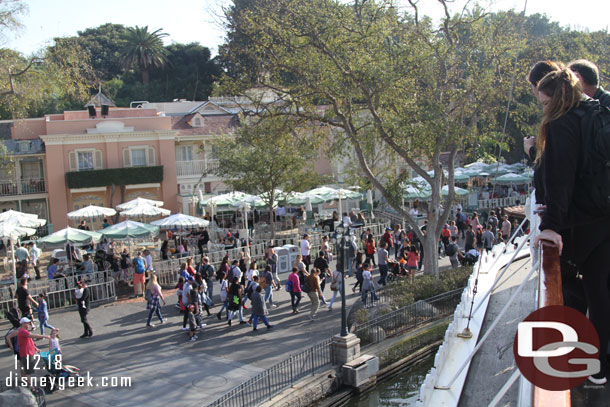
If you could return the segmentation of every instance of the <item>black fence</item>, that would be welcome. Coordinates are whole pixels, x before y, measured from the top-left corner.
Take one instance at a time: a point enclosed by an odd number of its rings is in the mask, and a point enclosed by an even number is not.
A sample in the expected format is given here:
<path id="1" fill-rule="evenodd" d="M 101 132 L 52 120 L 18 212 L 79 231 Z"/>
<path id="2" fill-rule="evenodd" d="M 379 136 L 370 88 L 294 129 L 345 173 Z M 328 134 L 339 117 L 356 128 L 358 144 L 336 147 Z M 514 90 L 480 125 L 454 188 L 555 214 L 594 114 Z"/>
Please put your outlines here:
<path id="1" fill-rule="evenodd" d="M 293 355 L 234 388 L 206 407 L 232 407 L 255 406 L 268 400 L 277 394 L 290 387 L 300 380 L 313 374 L 320 369 L 332 365 L 332 337 L 313 346 L 303 352 Z"/>
<path id="2" fill-rule="evenodd" d="M 361 324 L 357 326 L 354 333 L 360 338 L 362 347 L 383 341 L 387 337 L 394 336 L 422 325 L 445 317 L 453 314 L 457 305 L 460 301 L 463 288 L 461 288 L 435 296 L 425 300 L 421 300 L 414 303 Z"/>

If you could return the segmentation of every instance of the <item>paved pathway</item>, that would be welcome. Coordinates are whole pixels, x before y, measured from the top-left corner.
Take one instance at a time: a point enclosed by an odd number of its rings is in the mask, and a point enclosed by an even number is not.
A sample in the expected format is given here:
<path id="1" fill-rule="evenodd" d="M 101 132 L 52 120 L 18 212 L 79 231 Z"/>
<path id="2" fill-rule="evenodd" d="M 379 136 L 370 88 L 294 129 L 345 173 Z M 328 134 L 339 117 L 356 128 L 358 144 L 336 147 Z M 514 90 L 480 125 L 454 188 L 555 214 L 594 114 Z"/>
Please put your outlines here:
<path id="1" fill-rule="evenodd" d="M 267 331 L 263 324 L 255 334 L 247 324 L 234 323 L 232 327 L 212 316 L 205 321 L 208 325 L 195 343 L 188 343 L 186 334 L 181 331 L 183 317 L 174 306 L 176 295 L 166 291 L 168 305 L 162 308 L 163 315 L 168 317 L 168 323 L 151 328 L 145 328 L 147 313 L 143 299 L 124 301 L 94 307 L 88 316 L 95 334 L 91 339 L 79 339 L 83 329 L 75 309 L 50 312 L 50 323 L 61 329 L 62 347 L 65 363 L 78 366 L 84 374 L 89 373 L 94 379 L 94 386 L 57 391 L 47 397 L 47 405 L 51 407 L 113 407 L 154 405 L 158 406 L 179 404 L 183 406 L 203 407 L 232 388 L 281 360 L 335 334 L 340 332 L 340 297 L 330 313 L 326 307 L 321 308 L 315 322 L 308 320 L 309 300 L 304 295 L 301 314 L 294 316 L 291 311 L 289 294 L 282 289 L 273 293 L 279 308 L 270 308 L 269 320 L 276 328 Z M 131 388 L 104 388 L 97 379 L 103 376 L 131 377 Z M 3 347 L 0 353 L 0 377 L 7 377 L 13 369 L 14 360 L 8 348 Z M 348 280 L 348 307 L 360 298 L 351 292 L 351 286 L 356 282 L 353 278 Z M 38 345 L 43 351 L 48 349 L 47 341 L 39 341 Z M 331 292 L 328 283 L 324 295 L 329 300 Z M 9 329 L 8 324 L 3 324 L 4 333 Z M 440 264 L 449 263 L 445 257 Z M 218 306 L 210 311 L 218 311 Z"/>

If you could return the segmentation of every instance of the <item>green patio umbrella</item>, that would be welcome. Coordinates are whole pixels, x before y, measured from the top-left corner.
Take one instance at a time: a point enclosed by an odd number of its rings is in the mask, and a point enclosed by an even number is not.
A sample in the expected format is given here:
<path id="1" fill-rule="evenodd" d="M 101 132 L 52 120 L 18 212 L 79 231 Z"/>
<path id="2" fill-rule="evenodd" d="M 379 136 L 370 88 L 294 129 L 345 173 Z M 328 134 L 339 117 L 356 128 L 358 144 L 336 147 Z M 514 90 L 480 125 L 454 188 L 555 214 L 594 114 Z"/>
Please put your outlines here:
<path id="1" fill-rule="evenodd" d="M 68 227 L 66 228 L 55 232 L 36 241 L 36 243 L 46 248 L 55 247 L 61 247 L 68 243 L 79 246 L 87 245 L 93 243 L 97 243 L 102 239 L 102 234 L 98 232 L 90 231 Z"/>
<path id="2" fill-rule="evenodd" d="M 508 173 L 503 175 L 496 178 L 496 182 L 499 184 L 511 184 L 509 183 L 518 184 L 525 184 L 530 182 L 530 177 L 524 175 L 512 173 Z"/>
<path id="3" fill-rule="evenodd" d="M 120 240 L 143 239 L 155 237 L 159 232 L 160 227 L 129 220 L 113 225 L 99 231 L 105 238 L 115 240 Z"/>
<path id="4" fill-rule="evenodd" d="M 326 199 L 320 196 L 313 194 L 297 192 L 289 193 L 285 201 L 287 205 L 292 206 L 302 206 L 306 204 L 308 196 L 312 205 L 317 205 L 326 202 Z"/>

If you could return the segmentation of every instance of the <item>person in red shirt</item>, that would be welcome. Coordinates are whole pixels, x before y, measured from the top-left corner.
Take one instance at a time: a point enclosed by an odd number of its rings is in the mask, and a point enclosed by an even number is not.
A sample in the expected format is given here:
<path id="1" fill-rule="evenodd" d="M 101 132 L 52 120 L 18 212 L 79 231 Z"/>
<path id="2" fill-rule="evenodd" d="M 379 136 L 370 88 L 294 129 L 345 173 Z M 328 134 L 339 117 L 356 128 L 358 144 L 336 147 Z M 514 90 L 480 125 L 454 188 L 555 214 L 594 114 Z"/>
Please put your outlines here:
<path id="1" fill-rule="evenodd" d="M 40 351 L 34 344 L 33 339 L 50 339 L 49 335 L 40 335 L 31 333 L 30 330 L 32 321 L 24 316 L 20 321 L 20 328 L 7 336 L 7 343 L 10 349 L 15 353 L 13 346 L 12 338 L 17 336 L 18 350 L 17 357 L 21 362 L 21 375 L 28 379 L 33 372 L 36 364 L 36 360 L 33 360 L 33 356 Z"/>

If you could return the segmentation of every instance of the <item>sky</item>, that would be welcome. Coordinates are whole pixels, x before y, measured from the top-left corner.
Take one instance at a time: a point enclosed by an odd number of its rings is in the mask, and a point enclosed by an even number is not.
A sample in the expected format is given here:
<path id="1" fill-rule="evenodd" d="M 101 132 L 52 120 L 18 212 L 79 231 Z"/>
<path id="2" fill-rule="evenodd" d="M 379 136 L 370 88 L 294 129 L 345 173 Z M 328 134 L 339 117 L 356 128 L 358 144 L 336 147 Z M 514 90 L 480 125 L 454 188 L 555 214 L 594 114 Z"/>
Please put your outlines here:
<path id="1" fill-rule="evenodd" d="M 16 34 L 5 34 L 5 38 L 0 39 L 0 46 L 14 49 L 28 55 L 52 43 L 53 37 L 71 36 L 76 35 L 78 31 L 108 23 L 116 23 L 128 26 L 148 26 L 151 31 L 161 27 L 169 35 L 165 44 L 197 42 L 211 49 L 213 54 L 217 53 L 218 46 L 224 42 L 224 32 L 221 26 L 219 16 L 223 6 L 231 4 L 230 0 L 102 0 L 98 1 L 52 0 L 24 0 L 29 9 L 28 13 L 20 18 L 23 26 Z M 528 15 L 536 13 L 547 14 L 550 19 L 573 29 L 608 30 L 610 23 L 610 0 L 527 0 L 497 0 L 490 6 L 492 10 L 514 9 L 521 12 L 527 2 L 526 11 Z M 438 17 L 440 10 L 436 0 L 419 0 L 422 13 Z M 488 5 L 489 0 L 483 0 L 481 4 Z"/>

